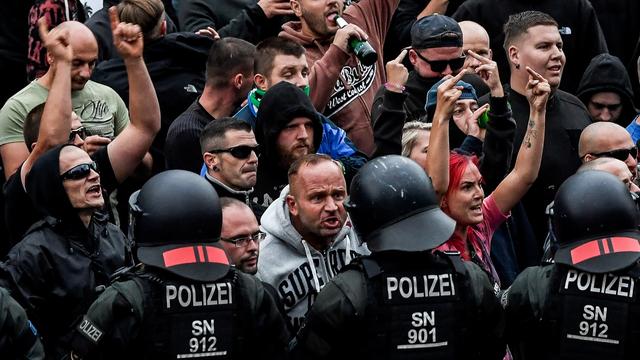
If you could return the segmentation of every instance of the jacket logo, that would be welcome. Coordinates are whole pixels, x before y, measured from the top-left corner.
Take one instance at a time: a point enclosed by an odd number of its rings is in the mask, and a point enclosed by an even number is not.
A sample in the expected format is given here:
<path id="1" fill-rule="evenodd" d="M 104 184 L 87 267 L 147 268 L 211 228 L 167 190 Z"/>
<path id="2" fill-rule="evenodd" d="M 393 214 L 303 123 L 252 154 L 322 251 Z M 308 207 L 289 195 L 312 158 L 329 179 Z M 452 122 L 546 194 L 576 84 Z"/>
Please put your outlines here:
<path id="1" fill-rule="evenodd" d="M 359 63 L 357 66 L 344 66 L 341 71 L 341 77 L 348 85 L 347 89 L 340 78 L 337 81 L 325 110 L 325 115 L 329 117 L 334 115 L 367 91 L 373 83 L 375 76 L 376 65 L 365 66 Z"/>
<path id="2" fill-rule="evenodd" d="M 90 340 L 95 343 L 98 343 L 103 334 L 103 332 L 95 326 L 92 322 L 85 318 L 78 327 L 82 334 L 83 334 Z"/>

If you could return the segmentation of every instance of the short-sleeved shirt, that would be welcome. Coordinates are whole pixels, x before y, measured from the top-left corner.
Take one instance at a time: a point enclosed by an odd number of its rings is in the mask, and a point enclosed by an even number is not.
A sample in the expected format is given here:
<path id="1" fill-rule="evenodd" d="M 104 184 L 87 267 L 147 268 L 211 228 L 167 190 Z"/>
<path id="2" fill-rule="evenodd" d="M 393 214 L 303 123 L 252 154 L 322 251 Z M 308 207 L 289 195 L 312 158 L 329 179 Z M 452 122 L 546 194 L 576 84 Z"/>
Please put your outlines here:
<path id="1" fill-rule="evenodd" d="M 89 134 L 112 138 L 119 134 L 129 123 L 129 117 L 126 105 L 116 92 L 108 87 L 92 81 L 88 81 L 82 90 L 72 91 L 72 108 L 79 117 L 81 122 Z M 24 141 L 23 132 L 24 123 L 27 115 L 33 108 L 46 101 L 49 91 L 35 80 L 10 98 L 0 110 L 0 145 Z"/>
<path id="2" fill-rule="evenodd" d="M 7 228 L 9 232 L 9 240 L 11 247 L 21 240 L 27 230 L 36 222 L 41 219 L 39 215 L 24 187 L 20 176 L 21 166 L 6 182 L 3 189 L 5 197 L 5 219 L 1 219 L 6 222 Z M 93 154 L 91 158 L 97 163 L 100 174 L 100 181 L 104 192 L 109 193 L 114 190 L 118 185 L 108 154 L 106 145 Z"/>

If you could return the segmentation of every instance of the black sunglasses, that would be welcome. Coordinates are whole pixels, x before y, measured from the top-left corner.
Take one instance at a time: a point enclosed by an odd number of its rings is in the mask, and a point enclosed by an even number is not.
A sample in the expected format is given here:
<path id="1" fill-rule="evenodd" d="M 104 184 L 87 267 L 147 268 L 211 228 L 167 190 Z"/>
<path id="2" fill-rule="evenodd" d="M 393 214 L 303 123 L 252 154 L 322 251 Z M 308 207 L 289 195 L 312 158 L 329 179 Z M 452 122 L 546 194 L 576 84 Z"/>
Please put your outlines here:
<path id="1" fill-rule="evenodd" d="M 638 150 L 635 146 L 628 149 L 618 149 L 605 152 L 591 154 L 596 157 L 608 157 L 617 159 L 622 161 L 626 161 L 630 154 L 634 159 L 637 157 Z"/>
<path id="2" fill-rule="evenodd" d="M 77 180 L 85 178 L 90 174 L 91 170 L 95 171 L 95 172 L 99 173 L 98 167 L 95 161 L 94 162 L 81 164 L 71 168 L 59 176 L 63 180 Z"/>
<path id="3" fill-rule="evenodd" d="M 68 141 L 72 143 L 75 139 L 76 135 L 80 137 L 84 141 L 88 135 L 87 131 L 85 127 L 79 127 L 70 131 Z"/>
<path id="4" fill-rule="evenodd" d="M 206 151 L 209 153 L 219 153 L 228 152 L 234 157 L 238 159 L 247 159 L 253 151 L 258 157 L 260 155 L 260 151 L 259 146 L 241 145 L 225 149 L 217 149 Z"/>
<path id="5" fill-rule="evenodd" d="M 610 112 L 619 110 L 622 106 L 622 104 L 621 103 L 615 104 L 604 104 L 591 101 L 590 102 L 591 106 L 597 110 L 600 111 L 605 109 L 605 108 L 609 110 Z"/>
<path id="6" fill-rule="evenodd" d="M 417 49 L 414 50 L 417 56 L 422 60 L 428 63 L 431 67 L 432 71 L 440 73 L 444 71 L 447 67 L 448 64 L 451 68 L 452 72 L 454 72 L 462 68 L 464 64 L 466 57 L 464 54 L 460 57 L 452 59 L 442 60 L 430 60 L 421 55 Z"/>

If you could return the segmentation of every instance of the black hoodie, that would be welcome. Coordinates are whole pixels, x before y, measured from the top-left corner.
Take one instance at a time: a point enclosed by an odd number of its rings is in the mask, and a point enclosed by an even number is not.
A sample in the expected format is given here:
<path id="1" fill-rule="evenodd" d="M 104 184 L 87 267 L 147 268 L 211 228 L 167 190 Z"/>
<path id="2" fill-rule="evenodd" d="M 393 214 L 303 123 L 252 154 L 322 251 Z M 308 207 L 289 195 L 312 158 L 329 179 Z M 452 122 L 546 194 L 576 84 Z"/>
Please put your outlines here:
<path id="1" fill-rule="evenodd" d="M 587 107 L 592 95 L 599 92 L 616 92 L 621 98 L 623 107 L 621 115 L 617 122 L 621 126 L 626 127 L 634 118 L 638 114 L 633 102 L 633 92 L 629 75 L 625 67 L 618 57 L 605 53 L 594 57 L 585 71 L 579 84 L 576 95 Z"/>
<path id="2" fill-rule="evenodd" d="M 312 120 L 314 130 L 313 141 L 314 153 L 318 148 L 322 139 L 323 129 L 320 117 L 313 106 L 309 97 L 295 85 L 283 81 L 270 88 L 263 97 L 257 117 L 255 134 L 257 142 L 261 147 L 261 155 L 258 167 L 257 183 L 253 194 L 254 202 L 266 206 L 278 198 L 282 189 L 288 184 L 287 175 L 288 168 L 283 169 L 280 164 L 280 157 L 277 147 L 277 140 L 279 134 L 286 125 L 296 117 L 305 117 Z"/>
<path id="3" fill-rule="evenodd" d="M 60 145 L 43 154 L 34 164 L 26 180 L 27 191 L 44 220 L 38 222 L 31 227 L 22 241 L 12 248 L 4 262 L 0 264 L 0 285 L 10 290 L 12 296 L 23 306 L 42 334 L 48 358 L 55 358 L 64 347 L 65 335 L 73 330 L 73 324 L 84 314 L 103 288 L 109 284 L 109 278 L 116 270 L 129 264 L 128 257 L 128 243 L 124 235 L 115 225 L 108 223 L 106 214 L 99 211 L 94 214 L 88 227 L 84 226 L 69 200 L 59 175 L 59 153 L 66 145 Z"/>

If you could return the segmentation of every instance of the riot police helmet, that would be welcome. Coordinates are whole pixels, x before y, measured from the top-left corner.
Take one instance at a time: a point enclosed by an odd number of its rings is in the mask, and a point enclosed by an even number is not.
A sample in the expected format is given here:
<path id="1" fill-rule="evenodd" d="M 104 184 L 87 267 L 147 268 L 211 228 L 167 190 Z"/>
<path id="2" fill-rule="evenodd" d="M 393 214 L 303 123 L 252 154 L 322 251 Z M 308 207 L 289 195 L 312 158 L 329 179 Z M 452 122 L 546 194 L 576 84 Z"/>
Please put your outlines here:
<path id="1" fill-rule="evenodd" d="M 191 172 L 180 170 L 169 170 L 156 175 L 146 182 L 141 189 L 132 194 L 129 201 L 130 215 L 129 236 L 134 245 L 134 254 L 138 261 L 146 265 L 165 270 L 184 278 L 199 281 L 214 281 L 226 275 L 229 269 L 229 262 L 219 241 L 222 223 L 222 213 L 218 195 L 212 186 L 203 178 Z"/>
<path id="2" fill-rule="evenodd" d="M 422 168 L 411 159 L 396 155 L 390 155 L 377 158 L 364 165 L 352 180 L 349 196 L 345 203 L 355 230 L 372 251 L 396 250 L 405 251 L 418 251 L 431 250 L 446 242 L 454 232 L 455 222 L 440 209 L 438 200 L 430 179 Z"/>
<path id="3" fill-rule="evenodd" d="M 554 201 L 552 219 L 553 231 L 559 246 L 554 258 L 556 263 L 565 264 L 580 270 L 596 273 L 612 272 L 628 267 L 640 260 L 640 232 L 638 228 L 639 213 L 628 189 L 618 178 L 606 172 L 597 170 L 588 170 L 571 176 L 559 188 Z"/>

